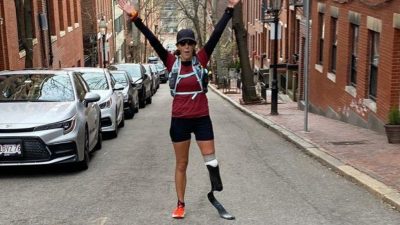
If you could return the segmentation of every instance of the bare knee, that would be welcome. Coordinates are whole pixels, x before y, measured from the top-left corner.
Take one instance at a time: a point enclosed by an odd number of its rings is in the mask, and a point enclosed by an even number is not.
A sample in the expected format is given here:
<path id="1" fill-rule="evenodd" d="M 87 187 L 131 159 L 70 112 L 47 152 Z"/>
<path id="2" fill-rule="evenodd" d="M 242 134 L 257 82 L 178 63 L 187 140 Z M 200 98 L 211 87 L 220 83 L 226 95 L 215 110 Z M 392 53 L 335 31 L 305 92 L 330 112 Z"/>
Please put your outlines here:
<path id="1" fill-rule="evenodd" d="M 188 161 L 180 161 L 176 163 L 176 168 L 177 172 L 185 173 L 187 169 L 188 163 Z"/>

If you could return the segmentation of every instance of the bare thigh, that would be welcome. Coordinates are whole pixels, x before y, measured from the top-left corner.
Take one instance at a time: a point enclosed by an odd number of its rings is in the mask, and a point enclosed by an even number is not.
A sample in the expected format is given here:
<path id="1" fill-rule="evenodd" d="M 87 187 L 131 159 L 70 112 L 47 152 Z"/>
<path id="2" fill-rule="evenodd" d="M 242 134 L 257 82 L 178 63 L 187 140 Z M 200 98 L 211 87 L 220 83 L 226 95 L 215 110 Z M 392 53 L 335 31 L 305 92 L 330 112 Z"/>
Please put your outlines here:
<path id="1" fill-rule="evenodd" d="M 215 149 L 214 140 L 210 140 L 206 141 L 197 141 L 197 143 L 203 156 L 206 155 L 215 154 Z"/>

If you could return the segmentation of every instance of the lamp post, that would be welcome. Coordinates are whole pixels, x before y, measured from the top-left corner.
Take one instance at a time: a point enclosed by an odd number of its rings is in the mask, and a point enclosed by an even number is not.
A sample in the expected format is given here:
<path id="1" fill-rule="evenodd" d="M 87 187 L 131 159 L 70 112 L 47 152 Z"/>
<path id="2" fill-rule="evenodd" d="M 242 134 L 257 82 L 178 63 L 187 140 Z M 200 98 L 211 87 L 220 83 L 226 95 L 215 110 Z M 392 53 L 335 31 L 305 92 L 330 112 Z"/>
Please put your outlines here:
<path id="1" fill-rule="evenodd" d="M 273 115 L 278 115 L 278 80 L 277 76 L 278 58 L 278 35 L 279 29 L 278 31 L 279 15 L 282 4 L 282 0 L 269 0 L 268 3 L 266 11 L 267 15 L 268 13 L 268 18 L 263 21 L 275 23 L 274 24 L 274 32 L 272 36 L 271 34 L 271 39 L 274 40 L 273 62 L 271 66 L 273 70 L 273 76 L 271 84 L 271 110 L 270 114 Z"/>
<path id="2" fill-rule="evenodd" d="M 106 68 L 106 38 L 107 28 L 107 24 L 103 17 L 99 22 L 99 29 L 102 36 L 103 52 L 103 68 Z"/>

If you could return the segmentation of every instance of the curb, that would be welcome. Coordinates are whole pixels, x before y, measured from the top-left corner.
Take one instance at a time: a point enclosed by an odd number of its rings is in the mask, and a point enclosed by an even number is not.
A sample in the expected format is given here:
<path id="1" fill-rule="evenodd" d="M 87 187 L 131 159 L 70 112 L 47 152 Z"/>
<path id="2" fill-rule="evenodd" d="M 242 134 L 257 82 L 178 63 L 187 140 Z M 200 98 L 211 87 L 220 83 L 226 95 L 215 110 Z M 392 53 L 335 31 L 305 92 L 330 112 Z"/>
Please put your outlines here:
<path id="1" fill-rule="evenodd" d="M 331 168 L 336 172 L 349 180 L 358 184 L 367 189 L 371 193 L 380 199 L 389 204 L 398 211 L 400 211 L 400 193 L 396 190 L 375 179 L 351 166 L 344 163 L 338 159 L 326 153 L 327 152 L 316 144 L 309 140 L 302 138 L 283 126 L 276 123 L 253 112 L 245 108 L 222 93 L 210 84 L 209 87 L 215 93 L 230 103 L 241 111 L 254 119 L 261 124 L 295 145 L 305 153 L 310 156 L 316 159 L 321 163 Z"/>

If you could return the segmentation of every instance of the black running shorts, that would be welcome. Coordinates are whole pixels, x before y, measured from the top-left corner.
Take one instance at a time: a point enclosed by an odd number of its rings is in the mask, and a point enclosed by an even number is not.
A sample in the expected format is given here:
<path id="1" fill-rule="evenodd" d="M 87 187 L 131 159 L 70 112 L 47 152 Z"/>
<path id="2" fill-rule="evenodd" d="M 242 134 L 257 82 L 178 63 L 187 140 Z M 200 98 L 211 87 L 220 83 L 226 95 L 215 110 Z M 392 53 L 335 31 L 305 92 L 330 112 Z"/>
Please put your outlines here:
<path id="1" fill-rule="evenodd" d="M 194 133 L 197 141 L 201 141 L 212 140 L 214 139 L 212 124 L 211 120 L 209 116 L 203 116 L 205 117 L 193 118 L 180 118 L 172 117 L 171 121 L 170 134 L 172 142 L 179 142 L 186 141 L 191 139 L 191 133 Z"/>

